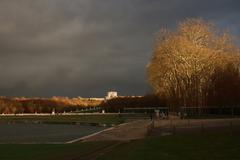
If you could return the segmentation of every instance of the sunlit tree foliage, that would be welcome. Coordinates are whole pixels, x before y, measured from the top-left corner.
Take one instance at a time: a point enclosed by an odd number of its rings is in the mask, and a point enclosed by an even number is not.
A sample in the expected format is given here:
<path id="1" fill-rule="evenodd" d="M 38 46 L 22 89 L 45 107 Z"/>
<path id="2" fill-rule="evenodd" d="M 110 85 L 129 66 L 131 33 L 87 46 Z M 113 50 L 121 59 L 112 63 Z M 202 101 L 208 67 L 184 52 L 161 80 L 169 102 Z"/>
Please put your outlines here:
<path id="1" fill-rule="evenodd" d="M 156 44 L 151 62 L 147 65 L 149 81 L 155 91 L 159 96 L 168 98 L 168 105 L 175 109 L 181 106 L 188 107 L 201 107 L 211 105 L 239 105 L 240 94 L 239 53 L 239 48 L 233 42 L 233 37 L 227 32 L 222 32 L 213 24 L 200 19 L 187 19 L 179 24 L 176 31 L 173 32 L 163 28 L 156 36 Z M 225 98 L 219 101 L 217 99 L 222 98 L 225 94 Z"/>

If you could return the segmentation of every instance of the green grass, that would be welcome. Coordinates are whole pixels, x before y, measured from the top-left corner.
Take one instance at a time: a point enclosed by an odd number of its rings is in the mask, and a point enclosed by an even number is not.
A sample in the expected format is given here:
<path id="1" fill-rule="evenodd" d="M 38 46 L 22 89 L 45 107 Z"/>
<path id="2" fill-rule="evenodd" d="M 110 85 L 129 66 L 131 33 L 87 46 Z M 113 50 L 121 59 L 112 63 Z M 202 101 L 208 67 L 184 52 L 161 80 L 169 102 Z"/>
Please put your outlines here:
<path id="1" fill-rule="evenodd" d="M 59 160 L 65 160 L 77 158 L 81 157 L 81 156 L 91 152 L 105 146 L 113 142 L 97 142 L 91 143 L 87 142 L 89 143 L 69 144 L 0 144 L 0 159 L 3 160 L 50 160 L 54 159 Z"/>
<path id="2" fill-rule="evenodd" d="M 30 115 L 32 116 L 0 116 L 0 122 L 7 122 L 12 121 L 16 122 L 33 121 L 37 121 L 45 123 L 77 123 L 75 122 L 84 123 L 93 123 L 112 124 L 118 124 L 124 122 L 124 119 L 119 117 L 118 115 L 63 115 L 45 116 L 34 116 Z"/>
<path id="3" fill-rule="evenodd" d="M 135 141 L 125 144 L 123 144 L 115 148 L 114 150 L 107 154 L 97 159 L 100 160 L 111 160 L 114 156 L 114 160 L 152 160 L 156 159 L 167 160 L 236 160 L 240 159 L 240 136 L 220 135 L 208 135 L 202 136 L 198 135 L 184 136 L 173 136 L 157 137 L 153 137 L 142 140 Z"/>
<path id="4" fill-rule="evenodd" d="M 198 135 L 173 136 L 157 137 L 151 137 L 141 140 L 132 141 L 128 143 L 122 144 L 114 148 L 113 150 L 98 158 L 98 160 L 152 160 L 156 159 L 163 160 L 240 160 L 240 136 L 221 135 L 217 135 L 206 135 L 202 136 Z M 86 142 L 88 143 L 66 144 L 24 144 L 0 144 L 0 159 L 3 160 L 52 160 L 50 159 L 62 160 L 79 159 L 85 155 L 86 155 L 114 143 L 115 142 Z"/>

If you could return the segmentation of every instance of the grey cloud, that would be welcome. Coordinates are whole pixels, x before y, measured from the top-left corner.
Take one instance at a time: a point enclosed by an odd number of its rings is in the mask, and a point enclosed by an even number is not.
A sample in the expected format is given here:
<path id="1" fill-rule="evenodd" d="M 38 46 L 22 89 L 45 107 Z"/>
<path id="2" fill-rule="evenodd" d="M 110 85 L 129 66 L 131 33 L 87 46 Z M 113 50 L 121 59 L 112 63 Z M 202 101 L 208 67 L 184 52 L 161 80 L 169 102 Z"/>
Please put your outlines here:
<path id="1" fill-rule="evenodd" d="M 238 20 L 240 15 L 240 2 L 236 0 L 214 0 L 210 1 L 204 0 L 200 1 L 196 0 L 120 0 L 106 0 L 102 1 L 96 0 L 73 0 L 69 1 L 63 0 L 43 0 L 39 1 L 35 0 L 0 0 L 0 76 L 1 80 L 0 87 L 0 95 L 15 96 L 52 96 L 56 95 L 67 96 L 104 96 L 105 92 L 110 89 L 118 90 L 123 95 L 141 95 L 152 92 L 146 81 L 147 77 L 145 67 L 150 59 L 152 52 L 154 40 L 154 34 L 162 27 L 168 27 L 174 29 L 178 22 L 188 17 L 202 17 L 205 19 L 213 21 L 223 28 L 229 28 L 237 37 L 240 34 L 238 29 L 240 25 Z"/>

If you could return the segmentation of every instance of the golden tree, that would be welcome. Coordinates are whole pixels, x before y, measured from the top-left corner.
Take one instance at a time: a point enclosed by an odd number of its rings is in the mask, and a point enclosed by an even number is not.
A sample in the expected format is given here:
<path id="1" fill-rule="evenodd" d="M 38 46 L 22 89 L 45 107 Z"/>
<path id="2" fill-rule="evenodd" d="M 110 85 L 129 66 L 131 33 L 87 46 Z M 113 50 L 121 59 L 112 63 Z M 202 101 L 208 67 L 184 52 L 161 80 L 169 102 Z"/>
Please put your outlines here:
<path id="1" fill-rule="evenodd" d="M 149 81 L 155 91 L 159 96 L 163 96 L 167 98 L 171 106 L 186 106 L 198 107 L 207 105 L 208 92 L 212 86 L 211 87 L 213 79 L 211 78 L 216 71 L 220 69 L 226 68 L 229 64 L 233 64 L 237 69 L 239 66 L 239 49 L 234 45 L 232 36 L 226 32 L 220 32 L 213 24 L 200 19 L 188 19 L 178 25 L 177 32 L 171 32 L 165 29 L 162 29 L 157 36 L 154 52 L 151 62 L 147 65 Z"/>

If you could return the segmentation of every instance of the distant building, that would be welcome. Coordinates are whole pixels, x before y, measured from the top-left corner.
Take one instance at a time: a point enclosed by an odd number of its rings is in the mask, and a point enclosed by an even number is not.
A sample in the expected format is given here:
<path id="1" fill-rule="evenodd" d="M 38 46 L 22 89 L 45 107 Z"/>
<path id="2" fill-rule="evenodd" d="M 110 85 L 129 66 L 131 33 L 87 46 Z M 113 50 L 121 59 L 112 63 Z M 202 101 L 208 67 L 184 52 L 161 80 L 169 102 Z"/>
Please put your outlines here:
<path id="1" fill-rule="evenodd" d="M 115 91 L 109 91 L 107 94 L 106 99 L 110 99 L 118 97 L 118 93 Z"/>

